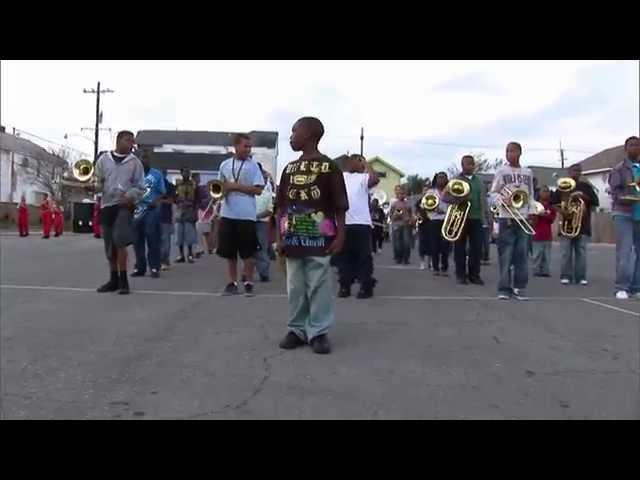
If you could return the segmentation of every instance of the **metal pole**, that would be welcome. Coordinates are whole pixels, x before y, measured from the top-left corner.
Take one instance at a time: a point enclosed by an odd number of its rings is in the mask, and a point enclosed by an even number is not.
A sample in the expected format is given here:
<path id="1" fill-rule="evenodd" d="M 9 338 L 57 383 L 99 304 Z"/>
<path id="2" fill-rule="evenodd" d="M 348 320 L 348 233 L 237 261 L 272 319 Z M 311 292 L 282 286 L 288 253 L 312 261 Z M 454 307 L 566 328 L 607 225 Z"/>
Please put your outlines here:
<path id="1" fill-rule="evenodd" d="M 363 127 L 361 127 L 360 145 L 360 155 L 363 156 L 363 139 L 364 141 Z"/>
<path id="2" fill-rule="evenodd" d="M 98 152 L 99 132 L 99 123 L 100 101 L 100 82 L 97 83 L 96 117 L 95 123 L 94 144 L 94 165 L 97 161 Z"/>

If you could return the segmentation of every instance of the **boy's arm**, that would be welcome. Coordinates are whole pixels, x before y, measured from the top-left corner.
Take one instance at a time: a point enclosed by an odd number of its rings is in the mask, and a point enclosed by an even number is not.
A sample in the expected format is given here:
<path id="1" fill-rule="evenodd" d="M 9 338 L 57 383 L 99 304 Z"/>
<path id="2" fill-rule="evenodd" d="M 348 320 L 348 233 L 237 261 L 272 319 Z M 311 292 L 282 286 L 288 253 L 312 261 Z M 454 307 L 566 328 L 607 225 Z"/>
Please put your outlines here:
<path id="1" fill-rule="evenodd" d="M 372 188 L 378 184 L 380 180 L 379 179 L 378 175 L 368 162 L 365 159 L 364 161 L 366 172 L 369 175 L 368 180 L 368 188 Z"/>

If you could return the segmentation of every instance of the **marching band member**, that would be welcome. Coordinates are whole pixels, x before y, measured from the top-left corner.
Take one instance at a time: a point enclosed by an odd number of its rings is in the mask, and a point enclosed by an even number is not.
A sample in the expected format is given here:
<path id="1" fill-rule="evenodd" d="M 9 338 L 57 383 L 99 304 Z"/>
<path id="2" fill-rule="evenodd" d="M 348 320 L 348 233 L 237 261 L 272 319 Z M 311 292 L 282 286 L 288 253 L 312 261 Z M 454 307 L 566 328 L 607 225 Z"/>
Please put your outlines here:
<path id="1" fill-rule="evenodd" d="M 47 193 L 44 193 L 44 197 L 41 203 L 40 208 L 40 217 L 42 226 L 42 230 L 43 234 L 42 238 L 46 239 L 50 239 L 51 221 L 52 217 L 50 205 L 49 196 Z"/>
<path id="2" fill-rule="evenodd" d="M 134 247 L 136 262 L 132 277 L 141 277 L 145 275 L 148 265 L 152 278 L 159 278 L 160 274 L 161 262 L 160 244 L 161 240 L 160 213 L 159 205 L 166 192 L 164 179 L 160 171 L 151 167 L 149 154 L 145 153 L 141 159 L 145 176 L 145 191 L 134 212 L 133 228 L 134 232 Z"/>
<path id="3" fill-rule="evenodd" d="M 386 221 L 386 215 L 379 203 L 379 199 L 374 198 L 371 203 L 371 213 L 373 229 L 372 232 L 372 248 L 374 255 L 378 250 L 382 250 L 384 239 L 384 225 Z"/>
<path id="4" fill-rule="evenodd" d="M 598 197 L 593 188 L 589 183 L 580 180 L 582 173 L 582 169 L 579 164 L 575 164 L 569 167 L 569 175 L 576 183 L 575 191 L 577 195 L 584 203 L 584 208 L 581 220 L 580 230 L 574 238 L 568 238 L 560 231 L 560 241 L 562 253 L 561 282 L 564 286 L 573 282 L 584 286 L 588 284 L 586 277 L 587 271 L 587 247 L 588 241 L 591 235 L 591 218 L 593 209 L 599 206 L 599 202 Z M 560 191 L 556 190 L 554 197 L 553 204 L 557 206 L 562 204 L 562 195 Z"/>
<path id="5" fill-rule="evenodd" d="M 439 172 L 434 177 L 431 188 L 425 193 L 428 195 L 436 195 L 439 199 L 438 205 L 434 210 L 427 212 L 430 220 L 428 223 L 428 232 L 430 239 L 432 268 L 435 276 L 448 276 L 449 259 L 451 248 L 451 243 L 444 238 L 442 234 L 442 228 L 449 204 L 445 199 L 445 188 L 449 180 L 446 172 Z"/>
<path id="6" fill-rule="evenodd" d="M 17 208 L 18 212 L 17 225 L 20 237 L 25 237 L 29 235 L 29 213 L 27 204 L 25 194 L 23 193 L 19 204 Z"/>
<path id="7" fill-rule="evenodd" d="M 640 197 L 640 138 L 633 136 L 627 139 L 624 145 L 626 158 L 612 169 L 609 178 L 609 185 L 613 202 L 613 214 L 616 236 L 616 275 L 615 286 L 617 299 L 628 299 L 630 295 L 640 300 L 640 201 L 632 199 Z M 632 254 L 635 249 L 635 265 Z"/>
<path id="8" fill-rule="evenodd" d="M 423 195 L 418 198 L 415 205 L 415 222 L 417 225 L 419 247 L 418 248 L 420 259 L 420 270 L 424 270 L 428 267 L 430 270 L 432 267 L 432 263 L 431 259 L 432 253 L 430 233 L 430 218 L 427 212 L 421 208 L 421 202 L 423 197 L 430 191 L 432 186 L 431 181 L 427 179 L 423 187 Z"/>
<path id="9" fill-rule="evenodd" d="M 486 217 L 486 212 L 488 208 L 486 204 L 486 189 L 479 177 L 475 173 L 475 161 L 472 155 L 464 155 L 461 160 L 462 173 L 456 178 L 469 184 L 470 190 L 468 197 L 464 198 L 455 197 L 446 192 L 444 200 L 448 203 L 459 204 L 463 202 L 468 202 L 470 206 L 460 237 L 455 243 L 454 254 L 457 281 L 460 285 L 470 283 L 478 285 L 485 285 L 480 276 L 481 264 L 481 253 Z M 467 242 L 469 246 L 467 251 Z"/>
<path id="10" fill-rule="evenodd" d="M 274 193 L 273 184 L 270 176 L 267 171 L 263 169 L 262 165 L 258 162 L 257 164 L 263 176 L 265 185 L 260 195 L 256 197 L 256 231 L 259 247 L 255 254 L 256 269 L 260 278 L 260 282 L 269 282 L 270 278 L 269 239 L 269 226 L 273 214 L 274 198 Z"/>
<path id="11" fill-rule="evenodd" d="M 164 180 L 165 194 L 162 198 L 159 211 L 160 217 L 161 240 L 160 243 L 161 270 L 165 271 L 170 268 L 171 242 L 172 236 L 175 232 L 175 227 L 173 219 L 174 215 L 173 209 L 176 193 L 176 189 L 173 183 L 168 180 L 167 173 L 167 169 L 163 169 L 162 174 Z"/>
<path id="12" fill-rule="evenodd" d="M 52 214 L 51 217 L 52 226 L 54 231 L 54 237 L 58 237 L 63 234 L 64 224 L 62 209 L 57 203 L 54 198 L 53 200 L 52 198 L 51 209 Z"/>
<path id="13" fill-rule="evenodd" d="M 190 168 L 184 167 L 181 170 L 182 179 L 177 180 L 176 191 L 176 199 L 177 213 L 176 217 L 177 243 L 179 254 L 175 261 L 177 263 L 185 263 L 184 246 L 186 245 L 188 249 L 188 256 L 187 261 L 194 264 L 193 245 L 197 243 L 197 235 L 195 225 L 197 219 L 195 202 L 196 198 L 196 186 L 191 176 Z"/>
<path id="14" fill-rule="evenodd" d="M 196 225 L 197 241 L 195 245 L 195 258 L 201 258 L 207 250 L 211 256 L 212 252 L 211 243 L 211 220 L 213 212 L 213 203 L 207 185 L 200 185 L 200 173 L 193 173 L 193 179 L 196 185 L 196 189 L 195 202 L 197 217 Z"/>
<path id="15" fill-rule="evenodd" d="M 238 256 L 243 260 L 243 277 L 245 296 L 253 296 L 254 255 L 259 247 L 256 231 L 256 196 L 261 194 L 264 186 L 264 178 L 257 164 L 251 157 L 251 141 L 248 134 L 237 134 L 233 139 L 235 155 L 221 164 L 219 177 L 223 184 L 223 197 L 220 215 L 219 236 L 217 254 L 227 260 L 229 281 L 222 295 L 235 295 L 239 294 L 237 276 Z"/>
<path id="16" fill-rule="evenodd" d="M 316 354 L 328 354 L 332 350 L 327 334 L 335 319 L 335 303 L 331 283 L 330 259 L 332 255 L 339 254 L 344 246 L 345 236 L 344 230 L 345 214 L 349 207 L 344 178 L 338 166 L 329 158 L 318 151 L 318 144 L 324 133 L 324 127 L 318 118 L 306 117 L 297 121 L 292 128 L 290 143 L 292 150 L 303 153 L 300 158 L 291 162 L 285 167 L 280 180 L 276 202 L 276 216 L 278 220 L 277 239 L 278 254 L 286 256 L 288 307 L 288 332 L 279 345 L 282 349 L 292 349 L 309 343 Z"/>
<path id="17" fill-rule="evenodd" d="M 351 286 L 357 278 L 360 285 L 360 290 L 357 295 L 358 299 L 372 298 L 375 281 L 373 277 L 372 238 L 372 228 L 371 215 L 369 207 L 369 190 L 379 183 L 378 176 L 363 156 L 355 154 L 349 156 L 344 163 L 345 170 L 343 174 L 348 200 L 349 208 L 346 213 L 345 222 L 345 242 L 344 247 L 338 258 L 338 265 L 340 289 L 337 297 L 344 298 L 351 296 Z"/>
<path id="18" fill-rule="evenodd" d="M 134 134 L 129 131 L 122 131 L 117 134 L 115 151 L 102 153 L 96 162 L 94 174 L 97 188 L 102 194 L 102 202 L 100 214 L 101 226 L 106 255 L 110 269 L 110 280 L 96 290 L 101 293 L 119 290 L 119 294 L 125 295 L 130 293 L 127 273 L 127 247 L 133 243 L 134 239 L 132 225 L 134 206 L 145 192 L 144 171 L 142 163 L 132 152 L 134 144 Z"/>
<path id="19" fill-rule="evenodd" d="M 498 241 L 499 269 L 498 298 L 505 300 L 512 298 L 520 300 L 528 300 L 524 293 L 528 283 L 528 244 L 527 233 L 517 224 L 503 207 L 499 207 L 499 226 Z M 500 196 L 504 187 L 508 187 L 512 190 L 523 190 L 528 196 L 528 202 L 519 211 L 525 219 L 534 211 L 533 172 L 528 168 L 520 167 L 520 159 L 522 152 L 522 146 L 516 142 L 510 142 L 506 148 L 506 158 L 509 165 L 502 167 L 496 172 L 491 191 L 494 195 L 494 202 Z M 511 280 L 511 265 L 513 265 L 513 288 Z"/>
<path id="20" fill-rule="evenodd" d="M 406 190 L 404 185 L 397 185 L 394 190 L 396 198 L 390 205 L 390 213 L 392 236 L 392 240 L 394 252 L 395 263 L 408 265 L 410 263 L 411 245 L 411 237 L 412 209 L 409 203 L 406 199 Z"/>
<path id="21" fill-rule="evenodd" d="M 556 210 L 552 205 L 552 196 L 548 186 L 545 185 L 540 188 L 539 195 L 539 202 L 544 206 L 544 210 L 543 214 L 537 216 L 535 224 L 535 232 L 532 243 L 533 253 L 533 276 L 542 277 L 550 277 L 550 266 L 552 242 L 552 227 L 556 217 Z"/>

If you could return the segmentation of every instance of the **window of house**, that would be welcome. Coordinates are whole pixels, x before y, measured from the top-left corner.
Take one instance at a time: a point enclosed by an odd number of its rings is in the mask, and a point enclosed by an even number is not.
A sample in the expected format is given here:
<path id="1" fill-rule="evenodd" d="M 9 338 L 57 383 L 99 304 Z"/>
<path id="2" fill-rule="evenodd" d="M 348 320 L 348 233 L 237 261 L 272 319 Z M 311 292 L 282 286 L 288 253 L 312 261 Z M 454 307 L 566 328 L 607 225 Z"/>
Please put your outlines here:
<path id="1" fill-rule="evenodd" d="M 386 178 L 387 174 L 387 172 L 382 172 L 374 170 L 378 177 L 381 178 Z"/>
<path id="2" fill-rule="evenodd" d="M 27 157 L 23 157 L 21 162 L 21 166 L 24 168 L 28 168 L 29 164 L 29 161 Z"/>

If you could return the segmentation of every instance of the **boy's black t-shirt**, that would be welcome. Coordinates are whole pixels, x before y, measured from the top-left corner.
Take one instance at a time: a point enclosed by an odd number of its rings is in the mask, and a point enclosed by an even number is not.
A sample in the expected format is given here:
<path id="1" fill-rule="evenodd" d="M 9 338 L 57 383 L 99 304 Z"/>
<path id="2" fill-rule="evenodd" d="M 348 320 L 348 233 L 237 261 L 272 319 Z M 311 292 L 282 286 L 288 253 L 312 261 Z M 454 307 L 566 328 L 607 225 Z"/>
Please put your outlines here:
<path id="1" fill-rule="evenodd" d="M 278 226 L 286 256 L 296 258 L 314 256 L 327 256 L 326 251 L 336 234 L 336 212 L 348 210 L 349 206 L 343 174 L 335 162 L 321 153 L 318 157 L 306 160 L 299 159 L 289 163 L 283 171 L 276 198 L 276 207 L 279 213 Z"/>
<path id="2" fill-rule="evenodd" d="M 383 226 L 385 222 L 386 218 L 384 211 L 381 207 L 374 207 L 371 212 L 372 218 L 372 223 L 376 226 Z"/>

